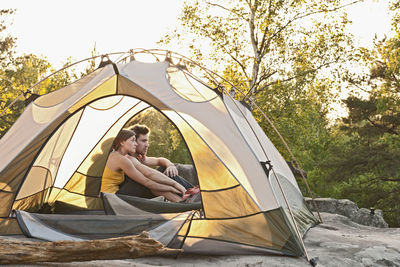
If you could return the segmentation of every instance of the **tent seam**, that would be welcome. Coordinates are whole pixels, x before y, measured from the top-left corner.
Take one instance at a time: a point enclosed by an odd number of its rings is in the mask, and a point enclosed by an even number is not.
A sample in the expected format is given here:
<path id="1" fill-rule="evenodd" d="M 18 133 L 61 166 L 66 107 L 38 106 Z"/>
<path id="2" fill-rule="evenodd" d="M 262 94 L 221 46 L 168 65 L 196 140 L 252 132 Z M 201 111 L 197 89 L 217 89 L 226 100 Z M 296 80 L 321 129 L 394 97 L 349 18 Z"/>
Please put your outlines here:
<path id="1" fill-rule="evenodd" d="M 118 120 L 112 124 L 105 133 L 99 140 L 92 148 L 86 156 L 81 162 L 69 179 L 67 180 L 62 189 L 64 189 L 69 192 L 72 193 L 76 193 L 65 189 L 65 186 L 69 183 L 73 176 L 81 166 L 82 164 L 87 158 L 93 150 L 99 143 L 102 138 L 104 138 L 108 132 L 118 121 Z M 133 109 L 141 103 L 141 101 L 135 104 L 135 105 L 120 116 L 120 118 L 122 117 Z M 107 97 L 111 96 L 109 95 L 99 98 L 92 101 L 91 102 Z M 149 107 L 147 107 L 137 112 L 139 113 L 148 108 Z M 77 193 L 77 194 L 82 195 L 82 194 Z M 60 187 L 56 187 L 54 188 L 58 188 Z M 108 153 L 110 153 L 109 151 Z M 85 194 L 84 196 L 86 196 Z"/>

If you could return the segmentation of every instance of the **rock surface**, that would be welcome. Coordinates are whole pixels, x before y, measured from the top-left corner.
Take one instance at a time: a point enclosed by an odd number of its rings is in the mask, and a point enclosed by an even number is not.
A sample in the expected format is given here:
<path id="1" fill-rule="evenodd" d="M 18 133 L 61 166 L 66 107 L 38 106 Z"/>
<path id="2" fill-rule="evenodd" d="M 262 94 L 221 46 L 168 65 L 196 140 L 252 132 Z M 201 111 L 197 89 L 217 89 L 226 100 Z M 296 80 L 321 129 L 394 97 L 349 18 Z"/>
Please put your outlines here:
<path id="1" fill-rule="evenodd" d="M 347 199 L 318 198 L 314 199 L 314 200 L 317 207 L 320 212 L 324 212 L 342 215 L 347 217 L 354 222 L 364 225 L 382 228 L 387 228 L 388 224 L 384 220 L 382 211 L 378 209 L 372 211 L 368 209 L 364 208 L 360 208 L 353 202 Z M 305 198 L 307 204 L 310 209 L 315 212 L 316 210 L 312 202 L 312 198 Z"/>
<path id="2" fill-rule="evenodd" d="M 317 267 L 328 266 L 400 266 L 400 228 L 379 228 L 357 224 L 345 216 L 322 212 L 321 215 L 324 223 L 310 229 L 307 234 L 304 240 L 309 256 L 313 258 L 319 257 Z M 176 259 L 164 257 L 149 257 L 136 259 L 96 261 L 65 263 L 60 265 L 60 263 L 49 263 L 37 265 L 24 265 L 28 266 L 128 266 L 137 266 L 141 267 L 158 266 L 175 266 L 179 267 L 190 266 L 206 266 L 210 267 L 233 266 L 253 267 L 264 266 L 311 266 L 302 258 L 298 258 L 282 256 L 247 256 L 243 255 L 223 256 L 214 256 L 182 255 Z"/>

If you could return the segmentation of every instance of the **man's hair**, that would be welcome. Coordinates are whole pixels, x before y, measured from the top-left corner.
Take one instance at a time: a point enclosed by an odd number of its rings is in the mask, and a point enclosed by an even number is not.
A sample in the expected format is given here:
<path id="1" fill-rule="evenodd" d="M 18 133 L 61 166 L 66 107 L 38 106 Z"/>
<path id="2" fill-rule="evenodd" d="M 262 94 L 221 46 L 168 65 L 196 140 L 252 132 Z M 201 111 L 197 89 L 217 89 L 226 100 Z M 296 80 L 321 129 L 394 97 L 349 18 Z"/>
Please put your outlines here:
<path id="1" fill-rule="evenodd" d="M 131 137 L 135 135 L 135 133 L 133 131 L 125 129 L 122 129 L 115 138 L 113 142 L 112 147 L 114 150 L 118 150 L 121 142 L 125 141 Z"/>
<path id="2" fill-rule="evenodd" d="M 140 135 L 145 135 L 149 133 L 150 131 L 150 129 L 145 125 L 135 124 L 134 126 L 129 129 L 135 133 L 136 140 L 137 139 L 138 139 Z"/>

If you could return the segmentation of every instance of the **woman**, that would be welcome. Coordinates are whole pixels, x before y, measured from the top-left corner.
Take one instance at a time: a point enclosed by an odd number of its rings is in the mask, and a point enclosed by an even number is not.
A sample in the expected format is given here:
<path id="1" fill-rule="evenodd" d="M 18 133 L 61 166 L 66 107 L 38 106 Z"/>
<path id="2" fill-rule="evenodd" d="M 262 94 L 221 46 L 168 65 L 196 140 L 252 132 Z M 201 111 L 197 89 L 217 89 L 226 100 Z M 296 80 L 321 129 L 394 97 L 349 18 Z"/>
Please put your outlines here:
<path id="1" fill-rule="evenodd" d="M 118 193 L 119 187 L 124 181 L 124 174 L 126 174 L 129 178 L 146 187 L 156 196 L 163 196 L 168 200 L 172 202 L 179 202 L 183 199 L 179 196 L 185 193 L 186 189 L 178 183 L 171 179 L 164 183 L 166 184 L 156 182 L 146 177 L 134 167 L 133 163 L 127 157 L 128 153 L 134 153 L 137 145 L 134 132 L 123 129 L 114 140 L 112 145 L 113 149 L 107 160 L 104 172 L 102 177 L 101 192 L 114 193 Z"/>

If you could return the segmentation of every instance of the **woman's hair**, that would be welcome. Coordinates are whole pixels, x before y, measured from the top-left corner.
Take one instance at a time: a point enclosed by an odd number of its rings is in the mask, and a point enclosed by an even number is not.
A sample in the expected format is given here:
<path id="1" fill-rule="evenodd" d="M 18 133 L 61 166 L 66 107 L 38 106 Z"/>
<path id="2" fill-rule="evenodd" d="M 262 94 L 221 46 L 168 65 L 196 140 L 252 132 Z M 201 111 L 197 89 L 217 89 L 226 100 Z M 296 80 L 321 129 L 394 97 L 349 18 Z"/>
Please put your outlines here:
<path id="1" fill-rule="evenodd" d="M 135 137 L 138 139 L 140 135 L 145 135 L 149 133 L 150 131 L 150 129 L 145 125 L 135 124 L 134 126 L 129 129 L 135 133 Z"/>
<path id="2" fill-rule="evenodd" d="M 122 129 L 115 138 L 113 142 L 112 147 L 114 150 L 118 150 L 119 147 L 121 142 L 125 141 L 131 137 L 136 135 L 135 134 L 133 131 L 125 129 Z"/>

